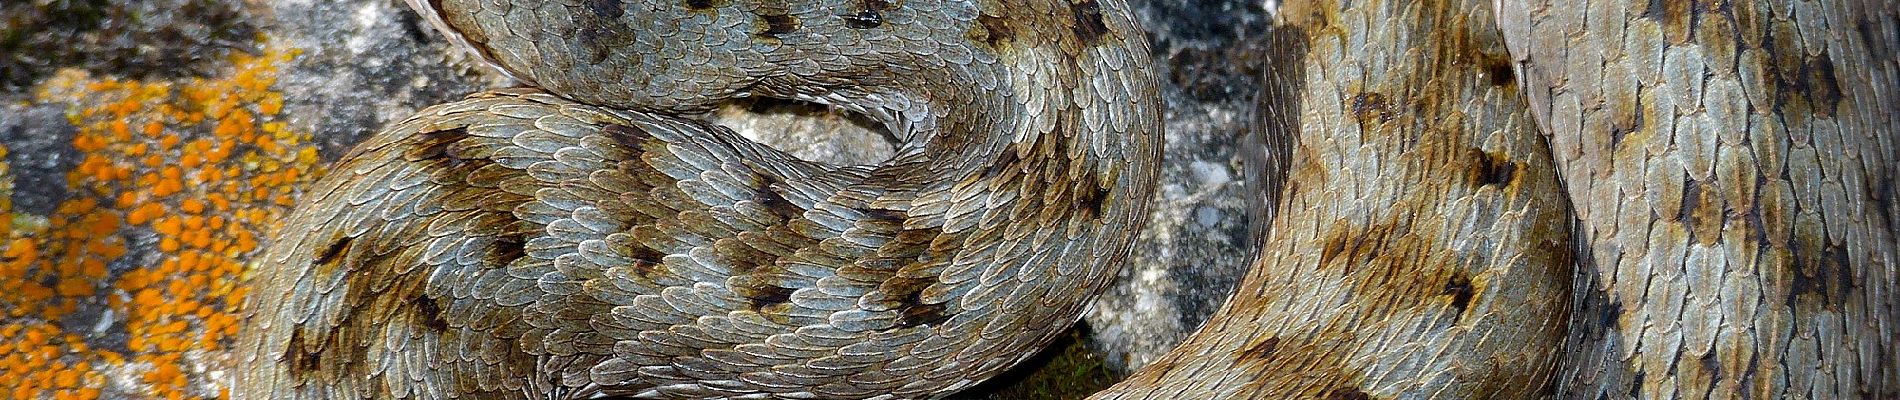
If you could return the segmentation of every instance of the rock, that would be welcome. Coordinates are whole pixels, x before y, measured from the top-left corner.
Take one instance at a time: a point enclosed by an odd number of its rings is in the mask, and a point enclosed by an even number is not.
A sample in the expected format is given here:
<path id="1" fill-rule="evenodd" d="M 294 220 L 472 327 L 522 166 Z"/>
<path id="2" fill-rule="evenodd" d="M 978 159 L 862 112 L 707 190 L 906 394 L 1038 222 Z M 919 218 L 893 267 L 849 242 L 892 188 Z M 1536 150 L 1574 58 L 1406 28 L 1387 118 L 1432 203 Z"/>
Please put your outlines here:
<path id="1" fill-rule="evenodd" d="M 1249 228 L 1262 193 L 1242 180 L 1244 168 L 1243 153 L 1261 151 L 1258 144 L 1244 139 L 1254 125 L 1262 69 L 1268 55 L 1263 40 L 1269 13 L 1254 2 L 1221 1 L 1196 3 L 1138 2 L 1138 16 L 1148 27 L 1167 108 L 1164 159 L 1160 189 L 1151 208 L 1152 215 L 1119 279 L 1093 306 L 1084 319 L 1094 333 L 1087 343 L 1118 373 L 1126 373 L 1154 361 L 1199 327 L 1229 296 L 1255 256 Z"/>
<path id="2" fill-rule="evenodd" d="M 4 25 L 0 25 L 0 91 L 12 92 L 26 88 L 60 68 L 78 68 L 97 73 L 138 78 L 173 78 L 205 75 L 214 71 L 221 55 L 234 50 L 256 51 L 251 39 L 257 32 L 256 18 L 244 12 L 244 3 L 223 0 L 156 0 L 124 2 L 59 0 L 23 0 L 0 4 Z"/>
<path id="3" fill-rule="evenodd" d="M 63 108 L 55 105 L 8 103 L 0 106 L 0 128 L 0 143 L 4 143 L 7 149 L 5 164 L 11 167 L 14 187 L 25 189 L 14 192 L 11 197 L 12 211 L 36 215 L 49 215 L 58 203 L 65 199 L 68 190 L 63 179 L 63 173 L 75 167 L 79 157 L 70 144 L 76 129 L 66 120 Z"/>

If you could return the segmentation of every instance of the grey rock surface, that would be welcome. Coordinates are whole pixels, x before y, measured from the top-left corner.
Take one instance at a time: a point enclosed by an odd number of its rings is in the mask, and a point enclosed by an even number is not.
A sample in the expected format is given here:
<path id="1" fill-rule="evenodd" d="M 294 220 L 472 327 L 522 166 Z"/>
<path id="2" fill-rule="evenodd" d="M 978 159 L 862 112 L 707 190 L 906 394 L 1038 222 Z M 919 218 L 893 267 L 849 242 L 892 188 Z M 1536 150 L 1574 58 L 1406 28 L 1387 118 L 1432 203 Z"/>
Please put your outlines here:
<path id="1" fill-rule="evenodd" d="M 301 51 L 276 83 L 285 96 L 285 113 L 297 127 L 313 133 L 326 160 L 341 156 L 355 142 L 385 125 L 405 118 L 422 108 L 456 99 L 484 88 L 512 85 L 508 80 L 483 69 L 459 51 L 455 51 L 400 1 L 380 0 L 327 1 L 293 0 L 269 3 L 271 19 L 265 28 L 271 45 Z"/>
<path id="2" fill-rule="evenodd" d="M 60 68 L 77 68 L 116 76 L 165 78 L 203 75 L 214 71 L 221 55 L 231 51 L 256 50 L 249 39 L 257 33 L 256 17 L 246 12 L 244 3 L 225 0 L 148 0 L 121 2 L 97 0 L 14 0 L 0 3 L 0 91 L 18 91 Z"/>
<path id="3" fill-rule="evenodd" d="M 1140 368 L 1165 353 L 1191 333 L 1228 298 L 1255 256 L 1249 232 L 1254 205 L 1259 197 L 1244 181 L 1244 152 L 1260 151 L 1245 139 L 1254 125 L 1257 93 L 1262 88 L 1260 70 L 1267 56 L 1262 40 L 1268 25 L 1268 13 L 1259 2 L 1229 1 L 1183 3 L 1158 1 L 1137 2 L 1139 16 L 1149 28 L 1166 106 L 1166 138 L 1161 183 L 1147 228 L 1142 232 L 1122 274 L 1084 318 L 1093 333 L 1088 347 L 1103 357 L 1109 367 L 1123 373 Z"/>
<path id="4" fill-rule="evenodd" d="M 66 198 L 67 190 L 63 176 L 78 163 L 79 156 L 70 144 L 76 129 L 66 119 L 62 108 L 50 105 L 34 105 L 12 102 L 0 103 L 0 143 L 5 143 L 8 151 L 5 160 L 15 178 L 13 183 L 16 189 L 12 196 L 14 211 L 40 215 L 50 214 L 58 203 Z"/>

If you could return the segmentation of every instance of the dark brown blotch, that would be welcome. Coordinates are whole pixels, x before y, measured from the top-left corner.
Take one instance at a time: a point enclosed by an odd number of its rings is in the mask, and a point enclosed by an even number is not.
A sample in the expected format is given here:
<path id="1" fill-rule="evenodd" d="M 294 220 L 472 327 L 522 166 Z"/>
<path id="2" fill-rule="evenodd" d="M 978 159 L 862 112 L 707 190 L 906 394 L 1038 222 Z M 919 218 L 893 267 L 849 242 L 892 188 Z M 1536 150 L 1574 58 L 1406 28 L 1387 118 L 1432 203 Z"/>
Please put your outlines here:
<path id="1" fill-rule="evenodd" d="M 1421 268 L 1437 268 L 1445 265 L 1450 254 L 1434 241 L 1412 233 L 1413 218 L 1408 216 L 1420 212 L 1411 205 L 1395 205 L 1403 214 L 1387 219 L 1370 221 L 1370 225 L 1336 224 L 1323 231 L 1320 263 L 1315 267 L 1336 270 L 1352 279 L 1365 279 L 1369 282 L 1377 282 L 1361 288 L 1360 295 L 1373 296 L 1375 291 L 1399 288 L 1383 283 L 1399 277 L 1409 277 Z M 1379 295 L 1396 296 L 1405 295 L 1394 292 Z"/>
<path id="2" fill-rule="evenodd" d="M 1442 293 L 1450 297 L 1450 304 L 1462 318 L 1462 316 L 1468 308 L 1473 296 L 1473 287 L 1469 277 L 1463 274 L 1457 274 L 1450 278 L 1445 285 Z"/>
<path id="3" fill-rule="evenodd" d="M 855 13 L 839 15 L 844 21 L 846 27 L 854 29 L 869 29 L 878 27 L 883 24 L 883 19 L 880 12 L 872 10 L 862 10 Z"/>
<path id="4" fill-rule="evenodd" d="M 1707 382 L 1716 382 L 1721 380 L 1722 374 L 1722 367 L 1719 361 L 1717 350 L 1710 350 L 1698 358 L 1698 362 L 1701 367 L 1701 372 L 1705 373 L 1704 377 L 1707 378 Z"/>
<path id="5" fill-rule="evenodd" d="M 1686 224 L 1692 224 L 1697 204 L 1701 203 L 1701 198 L 1703 194 L 1702 185 L 1700 181 L 1692 178 L 1684 181 L 1682 187 L 1681 201 L 1674 219 L 1675 221 L 1682 222 Z"/>
<path id="6" fill-rule="evenodd" d="M 1107 34 L 1109 30 L 1103 19 L 1100 6 L 1095 0 L 1085 0 L 1078 3 L 1072 3 L 1070 8 L 1072 12 L 1073 23 L 1072 27 L 1076 36 L 1082 43 L 1092 45 L 1100 42 L 1101 38 Z"/>
<path id="7" fill-rule="evenodd" d="M 443 309 L 434 298 L 424 295 L 418 295 L 409 303 L 413 305 L 414 319 L 424 327 L 433 332 L 446 332 L 450 326 L 444 316 Z"/>
<path id="8" fill-rule="evenodd" d="M 981 171 L 980 177 L 984 179 L 991 179 L 1012 171 L 1013 170 L 1020 170 L 1022 160 L 1018 152 L 1012 149 L 1005 149 L 998 157 Z"/>
<path id="9" fill-rule="evenodd" d="M 1082 188 L 1074 204 L 1075 209 L 1088 219 L 1095 220 L 1100 218 L 1105 207 L 1111 198 L 1113 187 L 1099 183 Z"/>
<path id="10" fill-rule="evenodd" d="M 604 19 L 585 22 L 583 26 L 578 29 L 575 35 L 582 45 L 582 49 L 587 55 L 586 59 L 593 64 L 600 64 L 614 54 L 613 50 L 631 45 L 635 39 L 632 34 L 632 30 L 624 28 L 616 19 Z"/>
<path id="11" fill-rule="evenodd" d="M 744 276 L 733 279 L 733 292 L 747 299 L 749 308 L 756 311 L 765 312 L 790 303 L 790 299 L 795 289 L 771 284 L 752 276 Z"/>
<path id="12" fill-rule="evenodd" d="M 1398 228 L 1388 223 L 1381 223 L 1364 227 L 1364 229 L 1356 232 L 1346 226 L 1336 226 L 1330 234 L 1322 251 L 1320 265 L 1325 266 L 1340 262 L 1342 267 L 1349 270 L 1353 265 L 1378 261 L 1398 263 L 1403 260 L 1379 258 Z"/>
<path id="13" fill-rule="evenodd" d="M 1515 72 L 1512 66 L 1507 63 L 1499 62 L 1501 63 L 1493 63 L 1488 66 L 1486 75 L 1490 83 L 1494 86 L 1509 87 L 1515 82 Z"/>
<path id="14" fill-rule="evenodd" d="M 594 16 L 602 18 L 614 19 L 623 16 L 625 11 L 621 0 L 584 0 L 583 2 L 586 7 Z"/>
<path id="15" fill-rule="evenodd" d="M 782 35 L 791 33 L 796 31 L 800 28 L 800 24 L 797 18 L 787 14 L 763 13 L 758 15 L 761 26 L 757 34 L 760 38 L 776 39 Z"/>
<path id="16" fill-rule="evenodd" d="M 1609 132 L 1611 137 L 1610 148 L 1616 150 L 1628 135 L 1640 129 L 1646 124 L 1648 109 L 1638 97 L 1634 102 L 1620 103 L 1616 107 L 1630 107 L 1629 111 L 1620 114 L 1631 115 L 1628 122 L 1614 121 Z"/>
<path id="17" fill-rule="evenodd" d="M 632 32 L 638 32 L 619 18 L 626 13 L 625 4 L 621 4 L 621 0 L 581 0 L 581 8 L 587 9 L 587 13 L 574 14 L 574 27 L 578 27 L 574 33 L 575 40 L 580 40 L 581 48 L 586 53 L 588 63 L 599 64 L 616 51 L 636 42 Z"/>
<path id="18" fill-rule="evenodd" d="M 1371 395 L 1357 388 L 1343 387 L 1337 387 L 1329 391 L 1325 398 L 1328 400 L 1372 400 Z"/>
<path id="19" fill-rule="evenodd" d="M 353 242 L 353 237 L 343 236 L 334 240 L 317 253 L 314 259 L 312 265 L 316 267 L 321 271 L 333 271 L 337 269 L 343 257 L 351 247 Z"/>
<path id="20" fill-rule="evenodd" d="M 930 248 L 930 244 L 934 242 L 938 237 L 943 235 L 942 227 L 925 227 L 917 229 L 904 229 L 896 233 L 891 241 L 879 250 L 880 254 L 885 254 L 893 258 L 908 260 L 917 259 L 925 254 Z"/>
<path id="21" fill-rule="evenodd" d="M 857 6 L 857 11 L 838 16 L 844 18 L 844 27 L 851 28 L 870 28 L 883 27 L 883 11 L 891 10 L 891 3 L 884 0 L 861 0 Z"/>
<path id="22" fill-rule="evenodd" d="M 1391 120 L 1393 116 L 1387 97 L 1380 93 L 1374 92 L 1361 92 L 1353 96 L 1350 107 L 1355 118 L 1362 123 L 1383 123 Z"/>
<path id="23" fill-rule="evenodd" d="M 644 245 L 631 245 L 627 250 L 629 257 L 633 259 L 632 271 L 638 277 L 650 279 L 663 272 L 664 266 L 663 261 L 666 254 Z"/>
<path id="24" fill-rule="evenodd" d="M 861 210 L 867 220 L 883 222 L 901 222 L 909 218 L 906 212 L 898 210 L 875 208 L 870 208 Z"/>
<path id="25" fill-rule="evenodd" d="M 1498 153 L 1487 152 L 1472 147 L 1470 156 L 1472 160 L 1467 169 L 1467 174 L 1473 184 L 1480 186 L 1508 186 L 1513 182 L 1516 176 L 1517 168 L 1516 164 Z"/>
<path id="26" fill-rule="evenodd" d="M 1798 125 L 1811 116 L 1831 118 L 1843 100 L 1843 93 L 1837 78 L 1834 63 L 1826 50 L 1812 56 L 1803 51 L 1799 38 L 1787 38 L 1795 35 L 1777 35 L 1769 46 L 1771 61 L 1766 67 L 1771 70 L 1775 80 L 1774 97 L 1776 110 L 1782 117 L 1790 119 L 1787 125 Z"/>
<path id="27" fill-rule="evenodd" d="M 417 135 L 416 142 L 403 154 L 406 160 L 417 161 L 444 158 L 455 160 L 462 159 L 449 151 L 450 145 L 470 137 L 465 127 L 454 128 L 423 132 Z"/>
<path id="28" fill-rule="evenodd" d="M 684 4 L 687 9 L 691 11 L 706 11 L 718 7 L 722 7 L 726 5 L 726 1 L 722 0 L 685 0 Z"/>
<path id="29" fill-rule="evenodd" d="M 976 18 L 977 26 L 967 35 L 974 42 L 981 43 L 992 50 L 1000 50 L 1015 39 L 1015 31 L 1010 25 L 1006 18 L 990 14 L 981 14 Z"/>
<path id="30" fill-rule="evenodd" d="M 905 306 L 902 310 L 896 323 L 897 328 L 904 329 L 939 324 L 949 319 L 953 315 L 946 313 L 947 307 L 943 304 L 913 304 Z"/>
<path id="31" fill-rule="evenodd" d="M 629 250 L 630 255 L 635 261 L 650 264 L 661 264 L 666 254 L 643 245 L 632 245 Z"/>
<path id="32" fill-rule="evenodd" d="M 1282 341 L 1277 337 L 1269 337 L 1254 343 L 1241 350 L 1236 356 L 1238 360 L 1251 360 L 1256 361 L 1269 359 L 1276 351 Z"/>
<path id="33" fill-rule="evenodd" d="M 1328 237 L 1325 245 L 1321 248 L 1322 252 L 1321 254 L 1320 265 L 1326 265 L 1336 258 L 1340 255 L 1346 253 L 1349 249 L 1348 247 L 1353 244 L 1349 237 L 1344 235 L 1335 234 Z"/>
<path id="34" fill-rule="evenodd" d="M 492 246 L 490 256 L 488 260 L 491 266 L 506 266 L 525 256 L 525 249 L 526 239 L 524 235 L 518 233 L 503 236 L 495 239 Z"/>
<path id="35" fill-rule="evenodd" d="M 1807 76 L 1805 84 L 1815 114 L 1825 118 L 1832 117 L 1835 110 L 1843 100 L 1841 89 L 1836 77 L 1835 66 L 1827 52 L 1823 52 L 1815 56 L 1808 58 L 1803 68 Z"/>
<path id="36" fill-rule="evenodd" d="M 1597 316 L 1597 326 L 1605 327 L 1606 331 L 1617 331 L 1621 329 L 1621 317 L 1623 313 L 1623 307 L 1620 301 L 1613 302 L 1605 300 Z"/>
<path id="37" fill-rule="evenodd" d="M 1643 17 L 1659 22 L 1663 25 L 1665 37 L 1670 43 L 1685 43 L 1691 40 L 1695 21 L 1697 17 L 1695 1 L 1655 0 L 1650 0 Z"/>
<path id="38" fill-rule="evenodd" d="M 484 143 L 478 141 L 483 139 L 470 134 L 464 126 L 418 133 L 403 154 L 406 160 L 411 161 L 424 168 L 424 172 L 431 176 L 433 182 L 448 184 L 471 184 L 477 187 L 490 187 L 494 180 L 470 176 L 484 167 L 494 164 L 493 160 L 482 154 Z"/>
<path id="39" fill-rule="evenodd" d="M 888 1 L 880 0 L 862 0 L 857 12 L 840 15 L 846 26 L 853 29 L 869 29 L 882 26 L 884 22 L 882 12 L 891 9 L 892 5 Z"/>
<path id="40" fill-rule="evenodd" d="M 1857 285 L 1851 260 L 1847 250 L 1838 244 L 1826 243 L 1826 237 L 1807 238 L 1805 234 L 1798 234 L 1790 249 L 1793 254 L 1793 272 L 1787 304 L 1795 309 L 1816 312 L 1823 310 L 1839 310 L 1846 305 L 1853 290 Z"/>
<path id="41" fill-rule="evenodd" d="M 764 208 L 782 221 L 788 221 L 803 217 L 804 209 L 800 208 L 788 200 L 779 192 L 775 185 L 767 184 L 755 189 L 751 200 Z"/>
<path id="42" fill-rule="evenodd" d="M 894 326 L 898 329 L 905 329 L 938 324 L 949 319 L 953 314 L 947 312 L 947 305 L 939 303 L 926 303 L 921 299 L 922 291 L 938 282 L 934 279 L 920 278 L 894 278 L 883 283 L 879 289 L 898 299 L 898 318 Z"/>
<path id="43" fill-rule="evenodd" d="M 618 124 L 609 124 L 601 128 L 601 133 L 607 136 L 618 144 L 626 148 L 634 150 L 636 152 L 645 152 L 646 142 L 654 138 L 651 134 L 639 128 L 631 126 Z"/>
<path id="44" fill-rule="evenodd" d="M 902 230 L 903 224 L 909 217 L 907 213 L 897 210 L 873 208 L 859 210 L 864 216 L 858 222 L 859 227 L 874 232 L 890 234 L 895 234 Z"/>
<path id="45" fill-rule="evenodd" d="M 1682 202 L 1675 218 L 1687 228 L 1691 240 L 1696 243 L 1708 245 L 1713 244 L 1720 239 L 1721 226 L 1727 218 L 1727 212 L 1719 195 L 1713 192 L 1714 188 L 1694 179 L 1686 179 L 1683 185 Z"/>
<path id="46" fill-rule="evenodd" d="M 284 350 L 284 363 L 292 376 L 301 378 L 321 369 L 323 360 L 322 356 L 317 352 L 308 351 L 303 326 L 294 326 L 289 340 Z"/>

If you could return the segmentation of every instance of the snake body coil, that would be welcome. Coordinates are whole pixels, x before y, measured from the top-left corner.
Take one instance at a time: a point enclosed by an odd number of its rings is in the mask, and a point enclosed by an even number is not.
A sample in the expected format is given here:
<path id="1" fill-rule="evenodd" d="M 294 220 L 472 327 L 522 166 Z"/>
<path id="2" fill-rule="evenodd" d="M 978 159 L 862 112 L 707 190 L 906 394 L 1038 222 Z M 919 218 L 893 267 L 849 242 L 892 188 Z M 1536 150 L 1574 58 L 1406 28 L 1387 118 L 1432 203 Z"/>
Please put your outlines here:
<path id="1" fill-rule="evenodd" d="M 911 0 L 752 0 L 487 2 L 436 0 L 417 7 L 446 32 L 523 82 L 542 88 L 490 92 L 427 109 L 365 140 L 311 189 L 260 263 L 234 394 L 241 398 L 575 398 L 610 395 L 646 398 L 937 398 L 994 376 L 1051 340 L 1109 280 L 1143 219 L 1156 176 L 1160 115 L 1144 39 L 1122 0 L 1000 2 Z M 835 166 L 802 161 L 711 124 L 680 117 L 744 95 L 823 102 L 879 120 L 908 143 L 881 166 Z"/>

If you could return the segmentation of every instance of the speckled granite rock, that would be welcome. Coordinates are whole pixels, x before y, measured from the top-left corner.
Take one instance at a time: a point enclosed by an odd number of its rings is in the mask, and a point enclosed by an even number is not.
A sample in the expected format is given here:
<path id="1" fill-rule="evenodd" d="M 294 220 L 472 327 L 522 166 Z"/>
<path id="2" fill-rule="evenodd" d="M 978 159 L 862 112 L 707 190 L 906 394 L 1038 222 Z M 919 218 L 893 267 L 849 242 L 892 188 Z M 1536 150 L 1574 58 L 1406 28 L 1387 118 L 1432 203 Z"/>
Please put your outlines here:
<path id="1" fill-rule="evenodd" d="M 482 88 L 509 85 L 506 79 L 486 75 L 460 52 L 448 51 L 448 45 L 400 1 L 329 1 L 295 0 L 269 3 L 269 15 L 275 16 L 267 27 L 266 40 L 275 48 L 296 49 L 299 53 L 281 75 L 277 86 L 286 93 L 285 109 L 293 124 L 312 132 L 319 141 L 326 160 L 338 157 L 359 139 L 396 120 L 407 117 L 423 107 L 456 99 Z"/>
<path id="2" fill-rule="evenodd" d="M 70 144 L 76 129 L 66 120 L 63 108 L 55 105 L 40 105 L 9 102 L 0 106 L 0 140 L 8 149 L 5 161 L 15 178 L 12 183 L 19 189 L 10 199 L 14 211 L 34 215 L 50 215 L 55 206 L 66 197 L 67 191 L 62 178 L 63 173 L 74 168 L 79 158 Z"/>
<path id="3" fill-rule="evenodd" d="M 78 68 L 100 73 L 131 77 L 174 78 L 206 74 L 214 70 L 221 54 L 232 50 L 257 51 L 250 39 L 257 33 L 256 19 L 244 11 L 244 3 L 222 0 L 149 0 L 125 2 L 98 0 L 18 0 L 0 3 L 0 91 L 14 92 L 30 86 L 61 68 Z"/>
<path id="4" fill-rule="evenodd" d="M 1269 17 L 1259 3 L 1243 1 L 1181 3 L 1140 1 L 1139 14 L 1149 28 L 1166 106 L 1166 140 L 1161 182 L 1149 222 L 1119 280 L 1095 304 L 1084 320 L 1094 332 L 1089 347 L 1103 356 L 1111 368 L 1124 373 L 1141 367 L 1166 352 L 1193 331 L 1227 299 L 1252 260 L 1254 247 L 1249 236 L 1250 210 L 1260 197 L 1244 181 L 1242 153 L 1258 150 L 1255 143 L 1245 140 L 1254 125 L 1257 93 L 1261 90 L 1260 68 L 1268 61 L 1263 39 Z"/>

